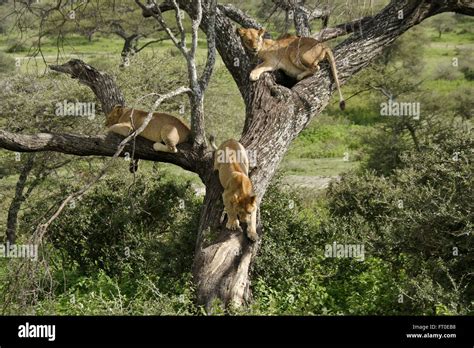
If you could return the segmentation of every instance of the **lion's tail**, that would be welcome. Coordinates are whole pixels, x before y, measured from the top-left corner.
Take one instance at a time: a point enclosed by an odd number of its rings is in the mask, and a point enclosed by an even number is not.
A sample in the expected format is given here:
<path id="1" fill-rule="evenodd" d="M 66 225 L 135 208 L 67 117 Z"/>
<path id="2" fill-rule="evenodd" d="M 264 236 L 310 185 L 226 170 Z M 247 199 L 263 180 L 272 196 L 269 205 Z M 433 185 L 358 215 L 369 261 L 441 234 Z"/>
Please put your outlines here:
<path id="1" fill-rule="evenodd" d="M 340 84 L 339 82 L 337 69 L 334 56 L 331 49 L 327 47 L 326 48 L 326 54 L 330 63 L 331 68 L 334 79 L 335 80 L 340 99 L 340 101 L 339 105 L 341 110 L 345 110 L 345 101 L 341 91 Z"/>
<path id="2" fill-rule="evenodd" d="M 211 146 L 214 151 L 216 151 L 218 148 L 215 142 L 216 141 L 216 137 L 214 135 L 210 135 L 209 140 Z"/>
<path id="3" fill-rule="evenodd" d="M 133 159 L 130 161 L 129 168 L 129 172 L 133 174 L 137 172 L 138 171 L 139 159 Z"/>

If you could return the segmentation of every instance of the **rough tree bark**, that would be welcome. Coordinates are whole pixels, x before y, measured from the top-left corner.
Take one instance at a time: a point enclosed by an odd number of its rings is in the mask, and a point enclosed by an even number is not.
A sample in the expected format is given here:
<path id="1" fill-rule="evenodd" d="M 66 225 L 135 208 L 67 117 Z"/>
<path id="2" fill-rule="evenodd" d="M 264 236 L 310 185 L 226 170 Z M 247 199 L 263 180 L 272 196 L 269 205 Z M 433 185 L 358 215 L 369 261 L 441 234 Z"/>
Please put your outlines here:
<path id="1" fill-rule="evenodd" d="M 259 205 L 278 167 L 292 140 L 326 107 L 335 88 L 328 64 L 322 64 L 321 69 L 317 74 L 300 82 L 282 80 L 282 73 L 264 74 L 260 80 L 254 83 L 249 82 L 249 73 L 256 62 L 246 54 L 235 32 L 234 21 L 244 25 L 256 22 L 231 6 L 218 5 L 215 20 L 217 30 L 216 47 L 225 65 L 233 77 L 246 104 L 246 121 L 240 141 L 248 150 L 257 153 L 257 166 L 251 169 L 250 176 L 259 199 Z M 166 154 L 152 153 L 145 141 L 141 141 L 136 153 L 139 158 L 171 162 L 198 173 L 206 187 L 206 192 L 200 218 L 193 271 L 198 303 L 210 309 L 214 300 L 218 299 L 227 304 L 241 305 L 251 300 L 250 283 L 250 269 L 262 239 L 252 244 L 242 233 L 229 231 L 219 222 L 223 209 L 221 198 L 222 189 L 212 168 L 211 153 L 195 152 L 195 147 L 181 146 L 179 154 Z M 359 29 L 334 49 L 341 84 L 369 64 L 380 52 L 408 29 L 429 17 L 442 12 L 451 11 L 474 16 L 474 4 L 467 0 L 400 0 L 391 2 L 379 13 L 367 20 L 361 21 Z M 66 135 L 30 136 L 0 132 L 0 147 L 18 151 L 39 151 L 50 150 L 76 154 L 111 155 L 116 144 L 113 140 L 108 141 L 101 137 L 89 137 Z M 117 87 L 111 86 L 111 81 L 92 75 L 93 67 L 74 69 L 80 65 L 76 60 L 52 69 L 67 73 L 91 87 L 107 112 L 113 103 L 125 103 Z M 200 26 L 205 33 L 210 28 L 209 1 L 203 1 L 203 16 Z M 195 19 L 196 9 L 189 0 L 180 0 L 178 5 Z M 152 5 L 143 10 L 144 16 L 149 17 L 157 11 Z M 351 30 L 342 30 L 335 30 L 339 36 Z M 261 238 L 260 219 L 258 219 L 258 231 Z"/>
<path id="2" fill-rule="evenodd" d="M 19 211 L 24 200 L 25 200 L 24 191 L 28 177 L 34 165 L 35 154 L 30 154 L 27 158 L 25 163 L 21 169 L 19 178 L 16 185 L 15 192 L 14 196 L 10 204 L 8 211 L 7 220 L 6 239 L 11 245 L 16 243 L 16 236 L 18 217 Z"/>

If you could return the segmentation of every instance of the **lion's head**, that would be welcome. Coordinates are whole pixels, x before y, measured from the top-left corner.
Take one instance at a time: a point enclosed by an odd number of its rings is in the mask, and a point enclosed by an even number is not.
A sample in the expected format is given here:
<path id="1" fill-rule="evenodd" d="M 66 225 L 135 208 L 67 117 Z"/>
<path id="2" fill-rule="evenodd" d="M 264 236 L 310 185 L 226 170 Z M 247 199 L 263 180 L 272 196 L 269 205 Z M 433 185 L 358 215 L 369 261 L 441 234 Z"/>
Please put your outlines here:
<path id="1" fill-rule="evenodd" d="M 257 199 L 256 195 L 253 194 L 234 198 L 234 203 L 236 208 L 236 212 L 240 221 L 245 222 L 250 225 L 251 221 L 251 215 L 257 208 Z"/>
<path id="2" fill-rule="evenodd" d="M 243 28 L 238 28 L 237 33 L 240 37 L 245 47 L 250 51 L 255 54 L 262 48 L 264 39 L 263 37 L 265 33 L 265 29 Z"/>
<path id="3" fill-rule="evenodd" d="M 105 126 L 108 127 L 109 127 L 117 123 L 118 123 L 119 118 L 123 115 L 124 109 L 125 108 L 121 105 L 116 105 L 109 113 L 106 117 L 106 121 Z"/>

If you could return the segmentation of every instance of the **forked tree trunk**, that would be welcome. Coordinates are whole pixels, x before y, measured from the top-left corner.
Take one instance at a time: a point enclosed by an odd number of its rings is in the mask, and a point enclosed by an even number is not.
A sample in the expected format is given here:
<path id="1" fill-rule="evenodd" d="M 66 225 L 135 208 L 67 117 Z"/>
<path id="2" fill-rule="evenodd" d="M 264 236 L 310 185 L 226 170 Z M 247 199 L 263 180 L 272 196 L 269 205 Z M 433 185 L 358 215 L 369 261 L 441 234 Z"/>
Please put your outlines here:
<path id="1" fill-rule="evenodd" d="M 207 188 L 201 215 L 195 254 L 193 273 L 197 291 L 197 302 L 211 312 L 213 303 L 217 299 L 227 306 L 240 306 L 246 304 L 251 300 L 250 281 L 251 267 L 259 248 L 262 237 L 260 214 L 257 215 L 257 232 L 260 239 L 256 242 L 251 242 L 246 236 L 245 230 L 246 226 L 242 224 L 243 231 L 231 231 L 225 228 L 225 221 L 220 222 L 223 210 L 222 196 L 222 189 L 216 173 L 211 172 L 203 180 Z M 254 152 L 257 166 L 250 168 L 250 177 L 257 195 L 259 206 L 272 179 L 279 165 L 291 142 L 300 130 L 292 120 L 297 121 L 294 117 L 295 110 L 293 101 L 287 98 L 286 88 L 276 85 L 273 76 L 267 75 L 257 83 L 251 97 L 250 106 L 247 111 L 247 120 L 244 130 L 244 135 L 241 140 L 248 152 Z M 209 163 L 210 169 L 213 164 Z"/>

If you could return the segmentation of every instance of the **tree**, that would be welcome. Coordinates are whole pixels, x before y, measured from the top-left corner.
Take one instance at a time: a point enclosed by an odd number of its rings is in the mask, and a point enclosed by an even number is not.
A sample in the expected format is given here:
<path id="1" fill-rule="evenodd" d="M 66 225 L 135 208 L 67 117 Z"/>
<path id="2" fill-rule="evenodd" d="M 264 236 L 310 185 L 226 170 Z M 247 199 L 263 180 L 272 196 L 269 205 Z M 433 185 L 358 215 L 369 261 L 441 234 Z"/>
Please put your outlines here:
<path id="1" fill-rule="evenodd" d="M 437 31 L 439 40 L 441 38 L 443 33 L 451 31 L 455 27 L 456 23 L 456 22 L 453 16 L 448 16 L 450 17 L 444 16 L 440 16 L 432 20 L 432 24 L 433 28 Z"/>
<path id="2" fill-rule="evenodd" d="M 139 40 L 147 36 L 148 35 L 137 30 L 127 33 L 119 21 L 113 20 L 110 25 L 110 30 L 124 40 L 124 44 L 122 49 L 121 54 L 122 61 L 120 65 L 122 67 L 126 66 L 130 63 L 130 59 L 136 54 L 141 51 L 149 45 L 163 41 L 166 38 L 162 38 L 151 40 L 144 44 L 140 47 L 138 47 Z"/>
<path id="3" fill-rule="evenodd" d="M 234 7 L 218 5 L 214 16 L 210 0 L 194 2 L 182 0 L 176 2 L 206 34 L 211 53 L 214 44 L 238 87 L 246 106 L 246 119 L 240 142 L 249 150 L 257 154 L 257 165 L 251 171 L 251 178 L 260 203 L 283 157 L 293 140 L 328 104 L 335 89 L 328 65 L 323 65 L 318 73 L 300 82 L 289 81 L 280 73 L 265 74 L 258 82 L 249 82 L 249 74 L 255 62 L 245 51 L 235 31 L 234 21 L 243 26 L 262 27 L 259 23 Z M 193 145 L 183 145 L 177 154 L 153 152 L 149 142 L 136 138 L 135 158 L 173 163 L 198 174 L 206 187 L 206 192 L 200 218 L 193 270 L 197 301 L 210 309 L 214 300 L 218 299 L 226 304 L 243 305 L 251 300 L 249 273 L 262 239 L 255 243 L 250 242 L 244 234 L 226 230 L 220 219 L 223 209 L 221 198 L 222 189 L 212 167 L 212 153 L 206 147 L 202 108 L 202 98 L 208 76 L 201 82 L 192 79 L 188 91 L 192 108 Z M 326 38 L 338 36 L 353 32 L 351 36 L 336 47 L 334 52 L 338 67 L 341 83 L 347 82 L 349 78 L 364 68 L 388 46 L 407 30 L 429 17 L 448 11 L 474 16 L 474 3 L 466 0 L 443 0 L 436 1 L 414 0 L 392 1 L 377 14 L 360 20 L 358 25 L 341 25 L 337 27 L 324 29 L 319 35 Z M 14 151 L 55 151 L 82 156 L 94 155 L 107 156 L 117 156 L 116 150 L 122 139 L 115 136 L 88 136 L 68 134 L 46 134 L 26 135 L 0 131 L 0 147 Z M 101 73 L 80 61 L 74 60 L 51 69 L 68 74 L 91 87 L 102 104 L 105 113 L 115 104 L 125 104 L 124 98 L 110 76 Z M 136 0 L 137 4 L 142 7 L 144 16 L 160 19 L 161 11 L 173 9 L 167 3 L 161 7 L 150 2 L 147 6 Z M 205 67 L 203 77 L 212 73 L 212 58 Z M 191 78 L 196 71 L 188 59 L 188 66 Z M 258 228 L 261 237 L 263 232 Z"/>
<path id="4" fill-rule="evenodd" d="M 61 168 L 67 164 L 71 160 L 58 157 L 60 158 L 51 158 L 51 156 L 39 156 L 35 153 L 31 154 L 27 154 L 27 157 L 20 169 L 20 174 L 16 184 L 14 196 L 9 206 L 7 217 L 6 240 L 12 245 L 16 243 L 17 234 L 18 216 L 23 203 L 29 198 L 34 190 L 50 175 L 56 170 Z"/>

